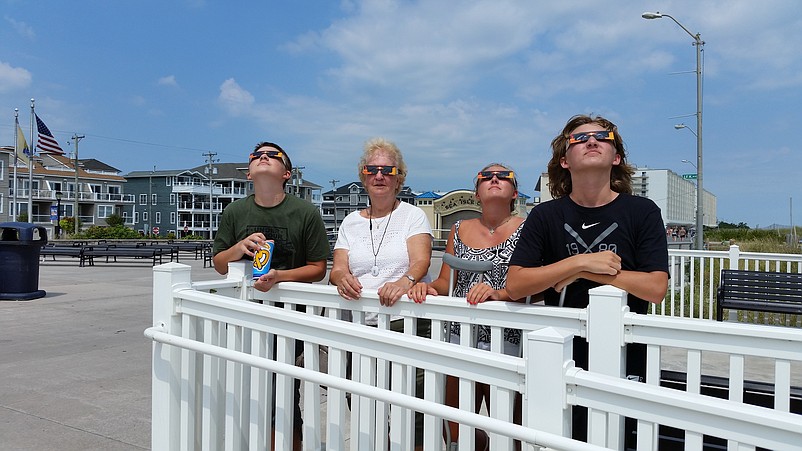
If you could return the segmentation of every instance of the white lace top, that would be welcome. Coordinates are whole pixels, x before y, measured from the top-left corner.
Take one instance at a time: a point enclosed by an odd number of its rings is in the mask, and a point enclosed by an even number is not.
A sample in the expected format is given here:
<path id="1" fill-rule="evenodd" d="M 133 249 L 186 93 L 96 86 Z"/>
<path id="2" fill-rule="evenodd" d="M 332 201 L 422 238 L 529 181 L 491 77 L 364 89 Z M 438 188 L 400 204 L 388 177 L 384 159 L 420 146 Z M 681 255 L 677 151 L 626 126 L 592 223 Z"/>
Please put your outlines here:
<path id="1" fill-rule="evenodd" d="M 431 226 L 422 209 L 405 202 L 400 202 L 398 207 L 390 215 L 372 220 L 372 231 L 370 220 L 361 216 L 359 211 L 351 212 L 341 223 L 334 249 L 348 249 L 349 267 L 352 274 L 358 278 L 364 289 L 377 289 L 387 282 L 399 280 L 409 269 L 409 258 L 406 239 L 419 234 L 426 234 L 432 237 Z M 365 323 L 376 325 L 377 314 L 367 314 Z M 378 277 L 372 274 L 373 265 L 378 266 Z"/>

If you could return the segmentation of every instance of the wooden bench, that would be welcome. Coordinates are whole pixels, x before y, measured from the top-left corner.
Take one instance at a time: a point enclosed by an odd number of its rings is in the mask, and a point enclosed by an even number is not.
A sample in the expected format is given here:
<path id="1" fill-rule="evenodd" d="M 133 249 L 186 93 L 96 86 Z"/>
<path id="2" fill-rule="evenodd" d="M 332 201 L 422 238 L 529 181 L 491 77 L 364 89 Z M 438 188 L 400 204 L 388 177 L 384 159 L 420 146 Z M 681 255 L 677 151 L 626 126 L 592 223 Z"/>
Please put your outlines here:
<path id="1" fill-rule="evenodd" d="M 56 256 L 67 256 L 79 259 L 79 266 L 83 266 L 84 263 L 83 246 L 69 246 L 51 245 L 47 245 L 41 248 L 40 254 L 42 257 L 51 256 L 54 262 L 56 260 Z"/>
<path id="2" fill-rule="evenodd" d="M 109 263 L 111 258 L 116 263 L 118 257 L 126 257 L 140 259 L 150 258 L 153 266 L 163 263 L 162 256 L 166 253 L 170 256 L 170 251 L 155 247 L 130 247 L 110 245 L 103 245 L 99 246 L 85 246 L 83 255 L 85 262 L 88 262 L 89 266 L 94 266 L 94 257 L 106 257 L 106 263 Z"/>
<path id="3" fill-rule="evenodd" d="M 802 274 L 761 271 L 737 270 L 722 270 L 717 299 L 717 320 L 722 322 L 724 309 L 743 310 L 790 314 L 802 314 Z"/>

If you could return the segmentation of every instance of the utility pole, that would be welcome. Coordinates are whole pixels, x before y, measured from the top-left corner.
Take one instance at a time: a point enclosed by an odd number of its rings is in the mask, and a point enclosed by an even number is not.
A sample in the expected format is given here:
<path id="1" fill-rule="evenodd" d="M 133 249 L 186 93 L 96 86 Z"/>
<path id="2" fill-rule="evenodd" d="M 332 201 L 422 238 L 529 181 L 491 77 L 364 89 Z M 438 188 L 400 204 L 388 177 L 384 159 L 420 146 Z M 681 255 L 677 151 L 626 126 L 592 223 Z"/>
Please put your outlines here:
<path id="1" fill-rule="evenodd" d="M 294 194 L 300 198 L 300 193 L 301 181 L 298 179 L 302 179 L 302 174 L 301 170 L 305 169 L 305 166 L 297 166 L 292 169 L 293 176 L 293 180 Z"/>
<path id="2" fill-rule="evenodd" d="M 210 196 L 209 204 L 210 208 L 209 240 L 213 240 L 213 177 L 212 179 L 213 171 L 213 163 L 219 161 L 214 159 L 216 153 L 210 151 L 210 152 L 202 154 L 207 158 L 208 168 L 208 172 L 210 188 L 209 192 Z"/>
<path id="3" fill-rule="evenodd" d="M 152 178 L 157 167 L 154 165 L 153 169 L 150 173 L 149 177 L 148 196 L 147 202 L 148 208 L 148 221 L 145 225 L 144 229 L 146 237 L 152 235 L 153 226 L 152 205 L 153 204 L 152 199 L 153 196 L 152 191 Z"/>
<path id="4" fill-rule="evenodd" d="M 79 203 L 80 189 L 79 180 L 78 145 L 79 141 L 86 137 L 83 135 L 74 134 L 72 138 L 74 142 L 75 153 L 74 156 L 75 184 L 75 201 L 73 217 L 74 217 L 74 234 L 77 235 L 79 231 Z"/>
<path id="5" fill-rule="evenodd" d="M 337 209 L 336 188 L 336 184 L 339 183 L 339 180 L 332 179 L 330 182 L 332 185 L 333 191 L 334 213 L 334 231 L 336 234 L 337 230 Z"/>

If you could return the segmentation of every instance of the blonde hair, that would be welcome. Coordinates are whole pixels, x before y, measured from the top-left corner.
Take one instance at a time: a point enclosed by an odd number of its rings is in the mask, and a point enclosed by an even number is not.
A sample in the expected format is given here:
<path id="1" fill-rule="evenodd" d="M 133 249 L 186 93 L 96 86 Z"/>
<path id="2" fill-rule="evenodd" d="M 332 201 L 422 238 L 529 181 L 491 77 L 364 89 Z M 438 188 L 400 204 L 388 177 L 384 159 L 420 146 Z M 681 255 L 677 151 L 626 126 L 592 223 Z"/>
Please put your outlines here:
<path id="1" fill-rule="evenodd" d="M 394 161 L 395 165 L 398 169 L 396 193 L 397 195 L 402 188 L 406 178 L 407 168 L 400 150 L 394 143 L 381 137 L 377 137 L 369 140 L 365 143 L 363 153 L 361 157 L 357 168 L 360 181 L 365 185 L 366 179 L 366 175 L 362 173 L 362 169 L 375 154 L 382 152 L 388 155 Z"/>

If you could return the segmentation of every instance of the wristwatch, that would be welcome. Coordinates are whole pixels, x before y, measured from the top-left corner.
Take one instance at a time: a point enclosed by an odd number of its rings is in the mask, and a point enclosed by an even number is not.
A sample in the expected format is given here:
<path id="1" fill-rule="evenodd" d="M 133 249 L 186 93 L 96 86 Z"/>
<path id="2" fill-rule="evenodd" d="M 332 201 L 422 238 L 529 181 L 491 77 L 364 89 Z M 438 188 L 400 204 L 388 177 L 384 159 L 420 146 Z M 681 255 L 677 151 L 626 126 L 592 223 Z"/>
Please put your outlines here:
<path id="1" fill-rule="evenodd" d="M 404 277 L 411 281 L 413 285 L 416 284 L 416 279 L 412 276 L 409 274 L 404 274 L 403 277 Z"/>

